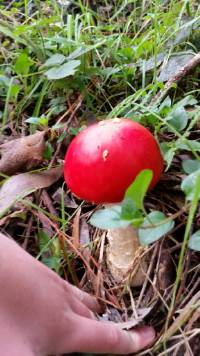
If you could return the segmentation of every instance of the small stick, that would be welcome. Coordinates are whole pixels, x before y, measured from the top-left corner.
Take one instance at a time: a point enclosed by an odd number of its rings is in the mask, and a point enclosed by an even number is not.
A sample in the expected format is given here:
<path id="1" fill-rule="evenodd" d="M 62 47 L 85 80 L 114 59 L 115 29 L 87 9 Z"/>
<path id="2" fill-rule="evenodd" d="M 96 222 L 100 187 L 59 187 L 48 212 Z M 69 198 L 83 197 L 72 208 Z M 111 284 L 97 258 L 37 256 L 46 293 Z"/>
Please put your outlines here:
<path id="1" fill-rule="evenodd" d="M 176 300 L 176 305 L 178 305 L 181 300 L 184 293 L 186 281 L 188 274 L 191 256 L 191 254 L 190 249 L 189 251 L 186 255 L 185 260 L 186 261 L 185 265 L 185 269 L 181 279 L 179 289 L 177 293 Z"/>
<path id="2" fill-rule="evenodd" d="M 29 239 L 33 225 L 33 217 L 31 214 L 31 218 L 30 216 L 26 229 L 24 242 L 23 242 L 21 246 L 25 251 L 27 248 Z"/>
<path id="3" fill-rule="evenodd" d="M 99 266 L 97 274 L 96 289 L 96 297 L 102 296 L 101 293 L 102 277 L 102 265 L 104 253 L 105 241 L 106 237 L 106 233 L 103 233 L 101 238 L 100 249 L 99 257 L 98 262 Z"/>
<path id="4" fill-rule="evenodd" d="M 58 216 L 58 214 L 56 210 L 53 205 L 53 203 L 46 189 L 43 189 L 41 195 L 41 197 L 45 206 L 47 207 L 51 215 Z"/>
<path id="5" fill-rule="evenodd" d="M 171 88 L 173 84 L 176 84 L 192 71 L 194 68 L 200 64 L 200 53 L 198 53 L 183 67 L 177 72 L 176 71 L 175 75 L 170 78 L 166 83 L 163 90 L 160 90 L 152 99 L 150 103 L 151 107 L 152 106 L 163 100 L 166 96 Z"/>

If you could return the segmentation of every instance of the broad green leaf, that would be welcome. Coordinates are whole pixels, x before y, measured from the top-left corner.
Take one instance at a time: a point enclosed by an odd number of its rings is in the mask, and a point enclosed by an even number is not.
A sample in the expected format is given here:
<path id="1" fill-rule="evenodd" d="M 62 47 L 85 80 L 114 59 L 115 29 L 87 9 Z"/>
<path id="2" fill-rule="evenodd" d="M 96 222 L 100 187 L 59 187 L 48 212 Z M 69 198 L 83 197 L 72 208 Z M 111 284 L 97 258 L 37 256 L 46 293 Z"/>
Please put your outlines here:
<path id="1" fill-rule="evenodd" d="M 43 115 L 39 118 L 39 123 L 44 126 L 48 126 L 48 121 L 49 121 L 48 117 L 47 117 Z"/>
<path id="2" fill-rule="evenodd" d="M 190 174 L 200 169 L 200 161 L 196 160 L 195 160 L 187 159 L 189 160 L 185 160 L 182 162 L 182 166 L 185 173 Z"/>
<path id="3" fill-rule="evenodd" d="M 143 224 L 140 227 L 138 232 L 139 238 L 141 245 L 147 245 L 155 241 L 156 241 L 166 234 L 172 229 L 174 225 L 174 221 L 170 220 L 171 221 L 166 221 L 166 217 L 165 216 L 162 212 L 158 211 L 153 211 L 145 217 Z"/>
<path id="4" fill-rule="evenodd" d="M 92 50 L 97 48 L 103 44 L 108 40 L 105 39 L 101 41 L 94 44 L 94 45 L 81 46 L 76 49 L 72 52 L 71 52 L 67 58 L 69 60 L 71 60 L 81 56 L 82 55 L 87 53 L 91 51 Z"/>
<path id="5" fill-rule="evenodd" d="M 46 146 L 44 153 L 44 159 L 49 160 L 51 159 L 53 154 L 54 150 L 50 142 L 48 142 L 47 141 Z"/>
<path id="6" fill-rule="evenodd" d="M 39 125 L 40 123 L 40 118 L 38 117 L 30 117 L 24 121 L 31 124 Z"/>
<path id="7" fill-rule="evenodd" d="M 162 142 L 160 146 L 162 154 L 163 154 L 164 161 L 167 163 L 167 166 L 165 170 L 166 171 L 168 170 L 172 163 L 173 159 L 174 158 L 176 149 L 174 145 L 169 144 L 165 142 Z"/>
<path id="8" fill-rule="evenodd" d="M 56 80 L 61 79 L 74 74 L 77 68 L 80 64 L 80 61 L 78 60 L 73 60 L 69 62 L 63 64 L 58 67 L 54 67 L 45 72 L 46 76 L 51 80 Z"/>
<path id="9" fill-rule="evenodd" d="M 129 224 L 134 225 L 132 226 L 136 227 L 140 226 L 143 221 L 143 216 L 142 212 L 138 209 L 137 208 L 133 200 L 129 198 L 125 198 L 122 203 L 121 206 L 121 212 L 120 217 L 121 221 L 129 221 Z"/>
<path id="10" fill-rule="evenodd" d="M 62 54 L 57 53 L 57 54 L 52 55 L 49 59 L 47 59 L 45 63 L 41 66 L 44 67 L 48 67 L 62 64 L 66 59 L 66 57 Z"/>
<path id="11" fill-rule="evenodd" d="M 121 206 L 116 205 L 111 208 L 102 209 L 98 211 L 93 214 L 89 221 L 90 224 L 96 227 L 103 229 L 107 229 L 122 228 L 129 226 L 131 221 L 121 220 L 120 216 L 121 214 Z"/>
<path id="12" fill-rule="evenodd" d="M 135 204 L 135 206 L 139 209 L 143 209 L 143 203 L 144 197 L 147 191 L 152 179 L 153 175 L 152 171 L 148 169 L 145 169 L 138 174 L 134 181 L 129 187 L 126 191 L 125 196 L 125 198 L 129 198 L 133 200 Z"/>
<path id="13" fill-rule="evenodd" d="M 18 57 L 15 64 L 14 69 L 17 74 L 25 75 L 29 73 L 29 69 L 33 62 L 28 56 L 26 53 L 21 53 Z"/>
<path id="14" fill-rule="evenodd" d="M 186 142 L 182 142 L 181 138 L 180 140 L 177 140 L 176 145 L 177 148 L 179 149 L 191 151 L 191 147 L 194 151 L 200 151 L 200 142 L 195 140 L 187 140 L 187 144 Z"/>
<path id="15" fill-rule="evenodd" d="M 51 269 L 56 271 L 60 268 L 61 262 L 61 258 L 57 256 L 51 256 L 47 257 L 42 257 L 42 263 L 43 263 Z"/>
<path id="16" fill-rule="evenodd" d="M 128 220 L 130 220 L 134 218 L 139 211 L 136 206 L 135 202 L 130 198 L 126 198 L 122 201 L 121 210 L 121 219 Z"/>
<path id="17" fill-rule="evenodd" d="M 31 28 L 31 26 L 25 25 L 24 25 L 21 23 L 18 25 L 15 24 L 15 27 L 13 31 L 13 35 L 15 36 L 19 36 L 24 33 L 29 31 Z"/>
<path id="18" fill-rule="evenodd" d="M 194 196 L 194 192 L 196 187 L 196 185 L 199 181 L 200 175 L 200 169 L 198 169 L 198 170 L 186 177 L 183 181 L 181 185 L 181 189 L 184 191 L 187 200 L 192 200 Z M 199 188 L 199 200 L 200 198 L 200 186 Z"/>
<path id="19" fill-rule="evenodd" d="M 174 148 L 172 148 L 165 154 L 164 158 L 165 162 L 166 160 L 167 166 L 165 170 L 166 172 L 170 167 L 171 165 L 175 155 L 175 151 Z"/>
<path id="20" fill-rule="evenodd" d="M 191 95 L 189 95 L 187 96 L 178 102 L 178 105 L 184 107 L 190 105 L 188 106 L 193 106 L 197 104 L 199 102 Z"/>
<path id="21" fill-rule="evenodd" d="M 192 235 L 189 240 L 188 245 L 189 248 L 194 250 L 196 251 L 200 251 L 200 230 L 197 231 L 193 234 Z"/>
<path id="22" fill-rule="evenodd" d="M 188 116 L 186 110 L 185 111 L 184 107 L 178 106 L 173 109 L 172 110 L 168 116 L 168 121 L 177 131 L 181 131 L 187 126 L 188 120 Z"/>
<path id="23" fill-rule="evenodd" d="M 101 69 L 100 73 L 108 78 L 110 76 L 119 72 L 120 70 L 121 72 L 121 68 L 117 67 L 108 67 Z"/>
<path id="24" fill-rule="evenodd" d="M 18 95 L 21 89 L 21 86 L 17 84 L 12 84 L 10 90 L 10 95 L 12 98 L 16 98 Z"/>
<path id="25" fill-rule="evenodd" d="M 0 75 L 0 87 L 1 85 L 4 86 L 9 87 L 10 83 L 10 78 L 7 77 L 3 75 Z"/>
<path id="26" fill-rule="evenodd" d="M 87 47 L 80 46 L 82 47 L 79 47 L 72 52 L 71 52 L 67 58 L 69 60 L 75 59 L 80 56 L 88 52 L 89 51 L 91 50 Z"/>
<path id="27" fill-rule="evenodd" d="M 166 109 L 167 107 L 167 109 L 171 107 L 172 101 L 171 103 L 171 99 L 168 95 L 164 100 L 159 107 L 159 113 L 162 113 L 163 109 Z"/>

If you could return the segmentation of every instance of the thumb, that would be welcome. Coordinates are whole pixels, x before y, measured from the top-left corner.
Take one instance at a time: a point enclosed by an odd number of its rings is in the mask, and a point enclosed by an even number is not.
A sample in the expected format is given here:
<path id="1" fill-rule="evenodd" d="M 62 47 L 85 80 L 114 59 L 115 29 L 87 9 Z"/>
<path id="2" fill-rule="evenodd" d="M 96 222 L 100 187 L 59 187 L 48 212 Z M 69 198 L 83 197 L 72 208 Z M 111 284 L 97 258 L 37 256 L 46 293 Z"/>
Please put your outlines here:
<path id="1" fill-rule="evenodd" d="M 100 353 L 125 354 L 133 353 L 138 351 L 151 345 L 155 338 L 155 332 L 153 328 L 146 326 L 142 327 L 129 331 L 121 330 L 115 323 L 109 322 L 103 322 L 89 319 L 81 317 L 78 324 L 77 329 L 81 331 L 75 335 L 77 339 L 75 343 L 76 347 L 73 351 L 79 352 Z"/>

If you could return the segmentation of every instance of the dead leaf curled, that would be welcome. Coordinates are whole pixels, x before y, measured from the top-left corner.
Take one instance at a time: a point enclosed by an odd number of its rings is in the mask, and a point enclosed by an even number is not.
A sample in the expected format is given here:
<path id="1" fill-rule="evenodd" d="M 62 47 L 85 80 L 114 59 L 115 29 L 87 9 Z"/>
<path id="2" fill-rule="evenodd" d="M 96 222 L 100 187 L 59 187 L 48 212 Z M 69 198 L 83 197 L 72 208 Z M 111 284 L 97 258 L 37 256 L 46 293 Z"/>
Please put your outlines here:
<path id="1" fill-rule="evenodd" d="M 43 156 L 45 148 L 45 131 L 41 131 L 43 132 L 38 132 L 32 135 L 12 140 L 1 145 L 0 146 L 0 172 L 6 175 L 10 175 L 14 174 L 18 172 L 30 170 L 39 165 L 43 160 Z"/>
<path id="2" fill-rule="evenodd" d="M 63 167 L 53 168 L 45 171 L 34 173 L 23 173 L 12 177 L 6 180 L 2 186 L 0 190 L 0 217 L 2 217 L 7 211 L 15 202 L 20 200 L 31 193 L 39 189 L 47 187 L 51 185 L 61 177 L 63 173 Z"/>

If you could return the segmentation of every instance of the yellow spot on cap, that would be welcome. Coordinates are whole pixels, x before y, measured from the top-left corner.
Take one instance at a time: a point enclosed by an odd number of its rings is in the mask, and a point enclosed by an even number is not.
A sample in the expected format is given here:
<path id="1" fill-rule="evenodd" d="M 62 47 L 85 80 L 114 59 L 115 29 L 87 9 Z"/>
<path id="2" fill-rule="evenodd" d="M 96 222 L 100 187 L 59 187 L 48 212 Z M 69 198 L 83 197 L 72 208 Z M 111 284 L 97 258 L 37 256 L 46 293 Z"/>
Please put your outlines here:
<path id="1" fill-rule="evenodd" d="M 101 121 L 98 123 L 100 126 L 104 126 L 105 125 L 105 121 Z"/>
<path id="2" fill-rule="evenodd" d="M 104 150 L 102 156 L 104 161 L 106 161 L 109 153 L 108 150 Z"/>
<path id="3" fill-rule="evenodd" d="M 113 121 L 115 123 L 120 123 L 121 121 L 121 119 L 119 118 L 114 118 Z"/>

